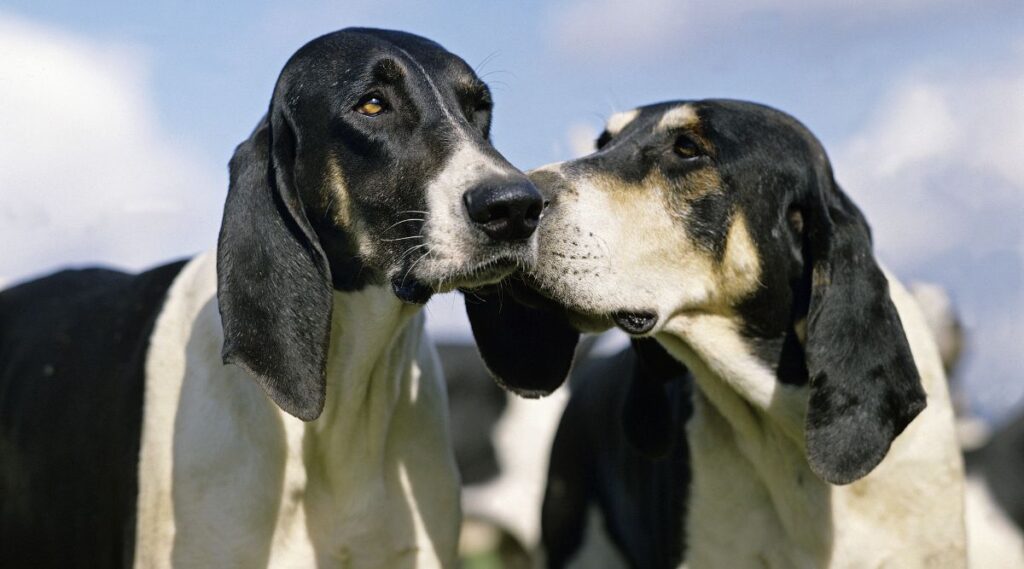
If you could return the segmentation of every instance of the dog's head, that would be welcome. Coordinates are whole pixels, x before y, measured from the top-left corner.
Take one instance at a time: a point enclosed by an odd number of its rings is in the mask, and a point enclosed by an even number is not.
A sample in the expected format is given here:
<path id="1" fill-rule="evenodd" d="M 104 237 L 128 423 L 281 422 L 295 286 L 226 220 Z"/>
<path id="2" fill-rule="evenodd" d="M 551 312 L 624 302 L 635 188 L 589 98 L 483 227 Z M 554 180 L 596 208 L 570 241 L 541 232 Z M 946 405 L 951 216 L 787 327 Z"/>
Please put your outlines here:
<path id="1" fill-rule="evenodd" d="M 689 353 L 721 376 L 747 373 L 740 361 L 757 360 L 772 384 L 743 387 L 771 396 L 778 383 L 810 387 L 804 432 L 810 465 L 824 480 L 843 484 L 865 475 L 884 457 L 892 441 L 924 407 L 925 398 L 901 323 L 888 292 L 888 281 L 873 256 L 869 229 L 859 210 L 836 185 L 823 147 L 803 125 L 784 113 L 752 103 L 712 100 L 656 104 L 613 116 L 597 142 L 598 151 L 582 159 L 540 168 L 530 176 L 551 202 L 538 236 L 540 251 L 537 267 L 529 276 L 534 286 L 570 310 L 570 319 L 580 329 L 599 329 L 615 325 L 636 336 L 654 335 L 676 354 Z M 728 385 L 735 380 L 750 384 L 751 378 L 723 377 Z"/>
<path id="2" fill-rule="evenodd" d="M 484 285 L 498 280 L 514 269 L 531 267 L 536 257 L 535 231 L 543 205 L 541 195 L 525 176 L 500 156 L 489 143 L 492 103 L 489 90 L 465 62 L 433 42 L 407 33 L 366 29 L 348 29 L 313 40 L 292 56 L 279 76 L 268 112 L 249 139 L 238 146 L 230 165 L 230 184 L 218 246 L 218 297 L 225 332 L 224 359 L 249 371 L 284 410 L 308 421 L 319 415 L 325 401 L 325 372 L 333 290 L 352 291 L 370 285 L 391 287 L 400 300 L 421 305 L 435 292 Z"/>

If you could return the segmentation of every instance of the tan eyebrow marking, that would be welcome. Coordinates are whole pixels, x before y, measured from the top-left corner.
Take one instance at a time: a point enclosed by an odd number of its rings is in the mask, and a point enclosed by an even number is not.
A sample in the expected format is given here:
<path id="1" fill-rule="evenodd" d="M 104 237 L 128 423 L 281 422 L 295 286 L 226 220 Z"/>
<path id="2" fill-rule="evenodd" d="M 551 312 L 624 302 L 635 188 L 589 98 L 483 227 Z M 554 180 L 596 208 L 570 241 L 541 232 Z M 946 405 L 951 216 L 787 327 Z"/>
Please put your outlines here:
<path id="1" fill-rule="evenodd" d="M 607 120 L 606 125 L 606 130 L 611 136 L 615 136 L 620 132 L 639 115 L 639 110 L 634 109 L 630 111 L 620 112 L 612 114 Z"/>
<path id="2" fill-rule="evenodd" d="M 689 105 L 683 105 L 671 109 L 664 114 L 659 121 L 657 126 L 658 130 L 669 130 L 679 128 L 695 126 L 700 120 L 695 110 Z"/>

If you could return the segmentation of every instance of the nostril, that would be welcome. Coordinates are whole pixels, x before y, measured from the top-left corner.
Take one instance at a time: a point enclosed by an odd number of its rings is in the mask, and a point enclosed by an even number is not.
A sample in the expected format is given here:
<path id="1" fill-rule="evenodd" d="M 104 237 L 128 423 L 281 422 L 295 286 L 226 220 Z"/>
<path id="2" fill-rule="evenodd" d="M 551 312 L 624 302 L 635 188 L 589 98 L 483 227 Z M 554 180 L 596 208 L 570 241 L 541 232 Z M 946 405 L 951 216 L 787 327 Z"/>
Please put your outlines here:
<path id="1" fill-rule="evenodd" d="M 493 203 L 488 211 L 488 221 L 506 219 L 511 217 L 510 208 L 508 204 L 501 202 Z"/>

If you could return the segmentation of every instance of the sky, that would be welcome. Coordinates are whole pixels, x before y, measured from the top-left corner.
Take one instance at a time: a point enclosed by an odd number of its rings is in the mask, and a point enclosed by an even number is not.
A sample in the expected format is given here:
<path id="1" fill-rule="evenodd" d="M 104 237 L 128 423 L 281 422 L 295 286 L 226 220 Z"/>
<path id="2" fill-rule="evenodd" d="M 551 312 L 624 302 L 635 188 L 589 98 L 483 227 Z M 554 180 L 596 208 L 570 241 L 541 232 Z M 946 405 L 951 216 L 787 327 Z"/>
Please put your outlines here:
<path id="1" fill-rule="evenodd" d="M 288 57 L 308 39 L 354 25 L 400 29 L 429 37 L 465 59 L 492 87 L 496 103 L 493 141 L 512 163 L 524 169 L 585 154 L 608 114 L 657 101 L 717 97 L 754 100 L 785 110 L 807 124 L 826 145 L 840 184 L 864 210 L 875 232 L 877 255 L 904 281 L 932 281 L 948 289 L 967 327 L 968 347 L 959 376 L 973 410 L 995 423 L 1022 407 L 1024 384 L 1024 4 L 1018 0 L 716 0 L 453 2 L 438 3 L 392 0 L 384 4 L 316 1 L 291 6 L 278 2 L 148 2 L 7 0 L 0 8 L 0 243 L 0 282 L 12 282 L 68 265 L 106 264 L 135 270 L 214 247 L 227 182 L 226 161 L 266 111 L 275 78 Z M 428 306 L 435 336 L 466 338 L 460 299 L 448 294 Z"/>

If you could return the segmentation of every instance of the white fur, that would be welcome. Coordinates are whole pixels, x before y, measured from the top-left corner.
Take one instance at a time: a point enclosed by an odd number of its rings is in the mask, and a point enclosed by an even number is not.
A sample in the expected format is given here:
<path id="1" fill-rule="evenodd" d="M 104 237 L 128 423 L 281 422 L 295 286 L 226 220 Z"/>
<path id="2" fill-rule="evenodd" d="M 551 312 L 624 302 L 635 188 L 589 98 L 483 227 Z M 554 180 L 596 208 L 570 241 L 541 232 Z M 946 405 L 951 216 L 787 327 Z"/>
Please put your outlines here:
<path id="1" fill-rule="evenodd" d="M 426 194 L 430 213 L 422 231 L 426 237 L 424 250 L 414 253 L 418 259 L 415 264 L 414 274 L 423 281 L 444 283 L 439 290 L 449 290 L 464 283 L 452 279 L 468 276 L 464 274 L 466 267 L 476 265 L 487 260 L 479 257 L 479 242 L 485 239 L 471 224 L 464 212 L 463 194 L 481 182 L 507 177 L 514 172 L 511 167 L 481 152 L 478 145 L 463 138 L 455 151 L 451 154 L 434 180 L 429 184 Z M 530 239 L 529 244 L 532 255 L 536 256 L 536 239 Z M 495 281 L 503 275 L 497 275 Z"/>
<path id="2" fill-rule="evenodd" d="M 809 469 L 801 433 L 807 398 L 806 388 L 793 388 L 778 383 L 768 369 L 758 370 L 758 361 L 739 345 L 743 342 L 731 328 L 708 317 L 681 316 L 668 323 L 658 339 L 693 371 L 699 388 L 695 403 L 695 414 L 688 426 L 693 476 L 688 523 L 688 567 L 870 568 L 879 567 L 920 568 L 965 567 L 962 466 L 956 443 L 948 391 L 934 343 L 915 303 L 895 280 L 890 278 L 891 290 L 928 396 L 928 407 L 898 437 L 883 462 L 864 478 L 846 486 L 832 486 L 821 480 Z"/>
<path id="3" fill-rule="evenodd" d="M 973 568 L 995 568 L 1024 569 L 1024 540 L 1018 527 L 1002 510 L 992 495 L 983 479 L 969 475 L 966 486 L 966 517 L 969 566 Z"/>
<path id="4" fill-rule="evenodd" d="M 459 517 L 458 479 L 448 432 L 445 390 L 434 351 L 422 332 L 423 316 L 382 288 L 371 287 L 356 293 L 335 293 L 325 410 L 319 419 L 305 424 L 278 409 L 240 368 L 221 364 L 222 329 L 216 304 L 215 256 L 207 253 L 189 262 L 172 286 L 152 336 L 146 367 L 145 409 L 140 461 L 136 567 L 298 568 L 355 567 L 363 568 L 454 567 Z"/>

